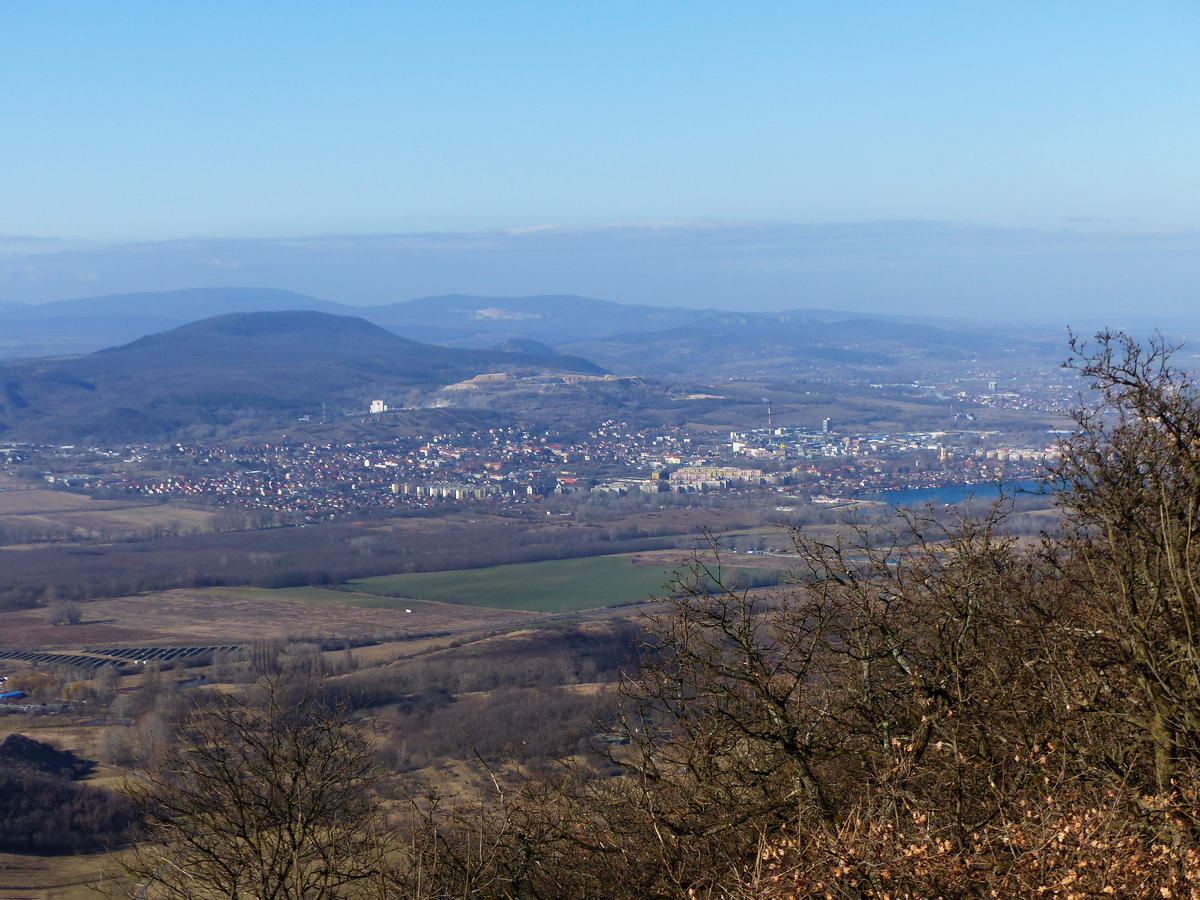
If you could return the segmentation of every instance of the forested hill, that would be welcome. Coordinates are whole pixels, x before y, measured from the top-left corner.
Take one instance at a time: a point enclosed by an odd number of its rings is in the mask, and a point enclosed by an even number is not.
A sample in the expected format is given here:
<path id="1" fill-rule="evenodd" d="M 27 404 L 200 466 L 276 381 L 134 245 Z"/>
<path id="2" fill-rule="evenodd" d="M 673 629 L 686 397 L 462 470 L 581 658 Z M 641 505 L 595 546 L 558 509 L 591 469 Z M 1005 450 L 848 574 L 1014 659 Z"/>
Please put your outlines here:
<path id="1" fill-rule="evenodd" d="M 83 356 L 14 362 L 0 368 L 0 434 L 16 440 L 130 440 L 165 435 L 187 425 L 224 422 L 241 415 L 292 417 L 320 410 L 323 403 L 339 413 L 363 409 L 375 398 L 399 406 L 410 392 L 427 391 L 488 372 L 599 374 L 600 369 L 580 357 L 443 348 L 402 338 L 361 319 L 313 311 L 238 313 L 214 317 Z"/>

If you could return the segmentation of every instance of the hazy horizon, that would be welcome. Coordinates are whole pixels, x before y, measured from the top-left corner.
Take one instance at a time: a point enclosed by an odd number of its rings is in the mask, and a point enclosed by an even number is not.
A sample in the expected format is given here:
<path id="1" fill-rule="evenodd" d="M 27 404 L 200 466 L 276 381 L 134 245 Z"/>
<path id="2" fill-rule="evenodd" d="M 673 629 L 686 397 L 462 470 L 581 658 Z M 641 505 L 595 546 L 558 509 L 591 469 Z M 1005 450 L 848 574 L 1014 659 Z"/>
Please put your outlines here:
<path id="1" fill-rule="evenodd" d="M 763 311 L 808 308 L 997 320 L 1023 319 L 1051 324 L 1090 318 L 1195 318 L 1195 285 L 1200 282 L 1200 231 L 1128 232 L 1100 226 L 1051 231 L 926 222 L 871 222 L 867 223 L 775 224 L 662 223 L 591 228 L 551 227 L 470 232 L 334 235 L 264 239 L 195 238 L 164 241 L 108 242 L 0 236 L 0 301 L 33 303 L 119 293 L 237 285 L 288 289 L 342 303 L 369 305 L 440 294 L 503 296 L 574 294 L 636 304 Z"/>

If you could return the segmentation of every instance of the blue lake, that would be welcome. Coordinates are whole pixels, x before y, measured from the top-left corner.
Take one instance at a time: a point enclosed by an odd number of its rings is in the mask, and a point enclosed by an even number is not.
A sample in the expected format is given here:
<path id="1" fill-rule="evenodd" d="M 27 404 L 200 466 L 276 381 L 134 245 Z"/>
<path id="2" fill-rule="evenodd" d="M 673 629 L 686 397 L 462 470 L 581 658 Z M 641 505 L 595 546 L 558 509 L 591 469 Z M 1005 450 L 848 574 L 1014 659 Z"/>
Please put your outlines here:
<path id="1" fill-rule="evenodd" d="M 896 505 L 917 507 L 932 503 L 937 505 L 961 503 L 971 498 L 988 501 L 997 497 L 1001 489 L 1010 494 L 1022 491 L 1039 492 L 1047 483 L 1035 480 L 1006 482 L 1001 486 L 994 483 L 988 483 L 972 485 L 950 485 L 938 487 L 894 490 L 861 495 L 860 499 L 883 501 Z"/>

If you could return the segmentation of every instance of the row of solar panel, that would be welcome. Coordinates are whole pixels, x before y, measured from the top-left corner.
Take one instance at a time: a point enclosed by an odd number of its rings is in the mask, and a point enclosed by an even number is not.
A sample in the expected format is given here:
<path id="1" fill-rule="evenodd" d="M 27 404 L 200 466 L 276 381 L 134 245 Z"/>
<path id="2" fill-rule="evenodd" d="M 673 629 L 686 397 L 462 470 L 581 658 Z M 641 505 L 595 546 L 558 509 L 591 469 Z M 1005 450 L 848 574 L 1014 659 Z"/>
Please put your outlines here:
<path id="1" fill-rule="evenodd" d="M 99 668 L 103 666 L 119 666 L 123 664 L 121 660 L 102 658 L 77 654 L 68 654 L 23 650 L 0 650 L 0 660 L 7 659 L 58 665 L 64 665 L 82 668 Z"/>
<path id="2" fill-rule="evenodd" d="M 241 648 L 237 645 L 224 645 L 220 646 L 192 647 L 158 647 L 118 648 L 112 649 L 100 648 L 90 651 L 121 659 L 133 661 L 154 660 L 165 661 L 190 658 L 222 651 L 235 651 Z"/>

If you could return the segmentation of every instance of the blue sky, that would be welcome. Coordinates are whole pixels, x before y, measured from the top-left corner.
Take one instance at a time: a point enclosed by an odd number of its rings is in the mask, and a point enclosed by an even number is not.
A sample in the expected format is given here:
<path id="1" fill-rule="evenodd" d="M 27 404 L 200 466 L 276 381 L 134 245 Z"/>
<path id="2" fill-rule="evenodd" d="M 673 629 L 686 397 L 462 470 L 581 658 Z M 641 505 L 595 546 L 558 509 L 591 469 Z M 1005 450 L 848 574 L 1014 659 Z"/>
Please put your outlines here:
<path id="1" fill-rule="evenodd" d="M 826 3 L 632 2 L 220 3 L 46 2 L 0 6 L 0 122 L 0 233 L 114 240 L 216 236 L 248 238 L 327 233 L 470 231 L 551 224 L 585 226 L 644 221 L 817 223 L 913 220 L 1119 232 L 1190 230 L 1200 226 L 1200 4 L 1189 2 Z"/>

